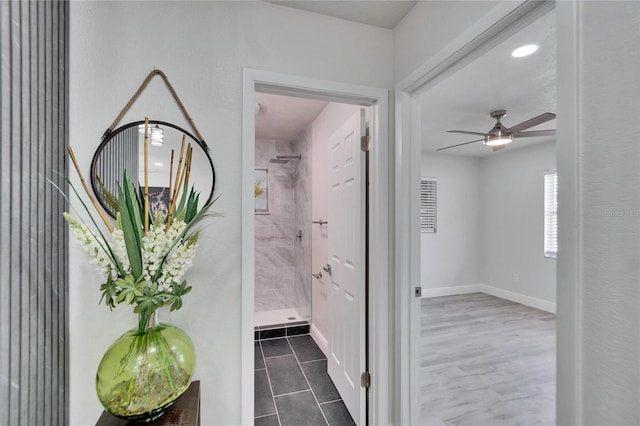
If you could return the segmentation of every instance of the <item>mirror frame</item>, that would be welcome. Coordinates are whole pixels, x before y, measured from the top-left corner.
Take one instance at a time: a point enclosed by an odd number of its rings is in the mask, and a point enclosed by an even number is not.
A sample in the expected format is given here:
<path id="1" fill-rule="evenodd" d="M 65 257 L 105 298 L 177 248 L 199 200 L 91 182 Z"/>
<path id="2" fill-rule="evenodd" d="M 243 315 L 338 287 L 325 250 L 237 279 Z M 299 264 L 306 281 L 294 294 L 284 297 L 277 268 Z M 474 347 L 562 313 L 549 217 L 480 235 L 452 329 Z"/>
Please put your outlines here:
<path id="1" fill-rule="evenodd" d="M 90 172 L 90 178 L 92 189 L 102 208 L 111 216 L 115 218 L 115 215 L 98 194 L 95 169 L 96 170 L 98 158 L 106 146 L 115 135 L 129 128 L 140 125 L 146 122 L 143 120 L 128 123 L 110 132 L 106 132 L 102 137 L 102 141 L 96 150 L 91 163 Z M 208 159 L 212 174 L 212 186 L 206 204 L 212 200 L 215 188 L 216 175 L 212 159 L 210 154 L 210 150 L 204 140 L 199 140 L 192 134 L 186 130 L 174 124 L 158 120 L 148 120 L 149 125 L 155 124 L 172 128 L 185 134 L 198 144 Z M 114 196 L 117 198 L 117 194 Z"/>

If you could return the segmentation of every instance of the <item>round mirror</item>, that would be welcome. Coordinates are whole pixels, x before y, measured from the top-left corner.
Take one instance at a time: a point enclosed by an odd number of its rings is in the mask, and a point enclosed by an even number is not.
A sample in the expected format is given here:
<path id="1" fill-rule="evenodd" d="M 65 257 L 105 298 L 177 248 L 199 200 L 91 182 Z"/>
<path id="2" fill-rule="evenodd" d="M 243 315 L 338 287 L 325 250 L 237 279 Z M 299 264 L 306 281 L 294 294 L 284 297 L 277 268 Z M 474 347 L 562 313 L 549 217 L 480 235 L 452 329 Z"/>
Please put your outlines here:
<path id="1" fill-rule="evenodd" d="M 193 150 L 189 183 L 200 195 L 200 206 L 212 199 L 215 183 L 215 174 L 212 160 L 205 143 L 196 139 L 191 133 L 173 124 L 149 119 L 148 173 L 150 210 L 154 214 L 161 210 L 166 216 L 169 200 L 169 188 L 176 186 L 169 183 L 172 173 L 174 182 L 179 162 L 183 136 L 185 136 L 185 149 L 190 142 Z M 122 126 L 109 133 L 98 148 L 92 160 L 90 176 L 93 190 L 101 205 L 114 218 L 118 210 L 117 199 L 117 189 L 125 170 L 132 182 L 139 182 L 140 186 L 144 186 L 144 121 L 137 121 Z M 174 151 L 173 169 L 171 172 L 171 162 L 172 150 Z"/>

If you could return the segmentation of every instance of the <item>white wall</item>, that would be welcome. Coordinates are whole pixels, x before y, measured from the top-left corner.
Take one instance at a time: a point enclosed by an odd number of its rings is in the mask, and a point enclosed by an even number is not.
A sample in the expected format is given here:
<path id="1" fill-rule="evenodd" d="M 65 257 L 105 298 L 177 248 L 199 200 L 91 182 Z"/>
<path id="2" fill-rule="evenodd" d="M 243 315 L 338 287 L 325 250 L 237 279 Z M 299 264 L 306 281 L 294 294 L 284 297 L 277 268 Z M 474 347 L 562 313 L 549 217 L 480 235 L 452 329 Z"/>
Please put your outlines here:
<path id="1" fill-rule="evenodd" d="M 394 78 L 396 82 L 401 81 L 424 63 L 434 57 L 446 46 L 475 24 L 482 16 L 501 3 L 500 1 L 444 1 L 419 1 L 404 18 L 394 30 Z M 513 7 L 517 6 L 520 1 L 512 1 Z"/>
<path id="2" fill-rule="evenodd" d="M 438 232 L 434 234 L 421 234 L 421 279 L 424 297 L 472 291 L 483 291 L 512 300 L 555 312 L 556 292 L 556 260 L 543 257 L 544 198 L 543 178 L 545 170 L 555 169 L 555 142 L 547 142 L 542 144 L 515 150 L 505 150 L 480 159 L 431 153 L 423 155 L 422 175 L 438 177 Z M 518 283 L 513 282 L 513 274 L 518 274 Z"/>
<path id="3" fill-rule="evenodd" d="M 425 295 L 429 294 L 428 289 L 468 285 L 480 283 L 479 264 L 479 232 L 481 211 L 480 188 L 479 180 L 480 159 L 435 153 L 423 154 L 422 165 L 422 176 L 437 177 L 437 233 L 421 233 L 421 282 Z"/>
<path id="4" fill-rule="evenodd" d="M 202 381 L 202 424 L 239 425 L 241 412 L 241 213 L 241 107 L 242 67 L 385 88 L 392 88 L 392 31 L 385 30 L 255 1 L 183 2 L 70 2 L 70 141 L 86 176 L 101 135 L 153 67 L 165 71 L 211 149 L 217 176 L 217 192 L 221 197 L 215 207 L 225 217 L 211 219 L 204 232 L 194 266 L 186 277 L 194 288 L 179 312 L 163 315 L 163 319 L 184 328 L 194 340 L 198 356 L 196 378 Z M 135 322 L 130 308 L 120 306 L 114 313 L 98 303 L 100 278 L 77 245 L 71 243 L 69 292 L 70 360 L 70 425 L 94 424 L 101 411 L 94 389 L 94 374 L 100 358 L 110 343 Z M 148 117 L 173 122 L 189 129 L 160 80 L 154 80 L 122 122 Z"/>
<path id="5" fill-rule="evenodd" d="M 348 118 L 358 111 L 359 107 L 351 105 L 330 102 L 316 118 L 311 125 L 312 141 L 312 220 L 317 221 L 321 219 L 327 221 L 329 216 L 328 207 L 328 139 Z M 328 237 L 331 230 L 331 223 L 321 227 L 317 224 L 312 224 L 312 273 L 322 272 L 323 276 L 320 280 L 313 278 L 312 283 L 312 320 L 313 332 L 321 339 L 318 343 L 322 346 L 329 337 L 328 287 L 330 283 L 330 277 L 321 267 L 328 265 Z"/>
<path id="6" fill-rule="evenodd" d="M 482 203 L 480 224 L 481 282 L 492 287 L 504 290 L 555 304 L 556 298 L 556 259 L 544 258 L 544 172 L 555 167 L 555 142 L 548 142 L 541 144 L 515 150 L 506 149 L 483 158 L 480 163 L 480 191 Z M 518 283 L 513 282 L 513 274 L 518 274 Z"/>
<path id="7" fill-rule="evenodd" d="M 640 2 L 558 2 L 558 152 L 559 204 L 558 369 L 558 424 L 604 424 L 619 425 L 640 424 L 640 333 L 640 198 L 640 148 L 637 119 L 640 115 L 640 49 Z"/>

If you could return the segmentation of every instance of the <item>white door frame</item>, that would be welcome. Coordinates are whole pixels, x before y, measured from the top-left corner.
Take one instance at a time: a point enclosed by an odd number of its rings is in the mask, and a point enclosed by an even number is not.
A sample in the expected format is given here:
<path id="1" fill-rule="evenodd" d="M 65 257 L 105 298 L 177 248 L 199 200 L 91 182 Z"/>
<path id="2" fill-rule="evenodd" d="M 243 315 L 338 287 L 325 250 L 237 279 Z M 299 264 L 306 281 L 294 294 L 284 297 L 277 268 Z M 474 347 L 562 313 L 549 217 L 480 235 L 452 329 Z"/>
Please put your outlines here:
<path id="1" fill-rule="evenodd" d="M 255 119 L 255 91 L 307 97 L 371 107 L 370 129 L 374 146 L 370 154 L 370 213 L 369 320 L 370 337 L 369 348 L 369 364 L 372 380 L 369 395 L 370 401 L 369 416 L 370 424 L 388 424 L 390 411 L 389 372 L 390 347 L 389 342 L 389 298 L 391 293 L 389 281 L 390 254 L 389 247 L 389 118 L 388 93 L 386 89 L 309 78 L 244 68 L 243 73 L 242 142 L 242 236 L 242 288 L 241 337 L 242 359 L 241 388 L 242 408 L 241 421 L 243 425 L 253 424 L 254 400 L 254 240 L 255 236 L 254 215 Z"/>
<path id="2" fill-rule="evenodd" d="M 503 1 L 436 55 L 395 86 L 396 135 L 395 144 L 395 282 L 402 284 L 396 286 L 395 327 L 396 364 L 395 369 L 397 386 L 393 403 L 396 408 L 395 424 L 420 424 L 420 376 L 419 372 L 420 298 L 414 298 L 413 287 L 421 285 L 420 266 L 419 189 L 421 171 L 421 133 L 422 129 L 420 96 L 431 87 L 463 67 L 556 6 L 553 1 Z"/>

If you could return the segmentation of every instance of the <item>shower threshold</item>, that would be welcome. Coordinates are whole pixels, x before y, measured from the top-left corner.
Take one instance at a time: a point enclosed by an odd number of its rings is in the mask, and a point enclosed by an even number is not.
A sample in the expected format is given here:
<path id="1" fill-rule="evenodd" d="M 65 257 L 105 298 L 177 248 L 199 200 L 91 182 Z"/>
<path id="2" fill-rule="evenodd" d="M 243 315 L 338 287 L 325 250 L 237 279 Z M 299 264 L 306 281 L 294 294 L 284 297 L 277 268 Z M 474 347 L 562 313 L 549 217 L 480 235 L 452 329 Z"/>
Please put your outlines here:
<path id="1" fill-rule="evenodd" d="M 266 311 L 256 312 L 254 314 L 254 326 L 258 327 L 276 324 L 285 324 L 307 320 L 309 318 L 304 318 L 298 314 L 298 313 L 293 307 L 288 309 L 283 309 Z"/>
<path id="2" fill-rule="evenodd" d="M 308 321 L 300 316 L 294 308 L 286 309 L 257 312 L 254 313 L 254 324 L 255 340 L 261 340 L 291 336 L 309 334 L 310 326 Z"/>

